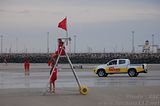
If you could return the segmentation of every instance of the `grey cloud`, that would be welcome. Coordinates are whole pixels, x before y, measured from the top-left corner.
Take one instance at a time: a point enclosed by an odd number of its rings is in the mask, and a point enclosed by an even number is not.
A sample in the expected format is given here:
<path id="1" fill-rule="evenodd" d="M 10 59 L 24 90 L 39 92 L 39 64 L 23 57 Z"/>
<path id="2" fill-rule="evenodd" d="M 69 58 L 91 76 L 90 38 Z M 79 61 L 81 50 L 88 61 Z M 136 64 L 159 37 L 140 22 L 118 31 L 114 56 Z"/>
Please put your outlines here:
<path id="1" fill-rule="evenodd" d="M 27 14 L 31 12 L 28 10 L 23 10 L 21 11 L 16 12 L 22 14 Z"/>
<path id="2" fill-rule="evenodd" d="M 56 11 L 58 12 L 54 11 L 52 12 L 51 13 L 51 14 L 56 15 L 61 15 L 65 13 L 63 12 L 62 12 L 58 11 L 60 12 Z"/>
<path id="3" fill-rule="evenodd" d="M 28 10 L 19 10 L 21 11 L 12 10 L 0 9 L 0 13 L 14 13 L 23 14 L 27 14 L 31 12 Z"/>
<path id="4" fill-rule="evenodd" d="M 5 13 L 10 11 L 4 9 L 0 9 L 0 13 Z"/>

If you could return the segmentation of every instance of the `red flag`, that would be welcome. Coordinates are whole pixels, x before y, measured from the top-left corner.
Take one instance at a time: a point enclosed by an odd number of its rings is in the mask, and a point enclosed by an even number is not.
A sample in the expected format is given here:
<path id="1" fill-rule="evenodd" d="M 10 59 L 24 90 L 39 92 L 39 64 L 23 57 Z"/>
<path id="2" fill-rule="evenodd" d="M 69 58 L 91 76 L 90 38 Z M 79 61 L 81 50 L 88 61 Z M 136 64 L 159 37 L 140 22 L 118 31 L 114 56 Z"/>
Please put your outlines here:
<path id="1" fill-rule="evenodd" d="M 63 19 L 60 23 L 59 21 L 58 27 L 63 29 L 67 31 L 67 27 L 66 22 L 67 22 L 67 18 Z"/>

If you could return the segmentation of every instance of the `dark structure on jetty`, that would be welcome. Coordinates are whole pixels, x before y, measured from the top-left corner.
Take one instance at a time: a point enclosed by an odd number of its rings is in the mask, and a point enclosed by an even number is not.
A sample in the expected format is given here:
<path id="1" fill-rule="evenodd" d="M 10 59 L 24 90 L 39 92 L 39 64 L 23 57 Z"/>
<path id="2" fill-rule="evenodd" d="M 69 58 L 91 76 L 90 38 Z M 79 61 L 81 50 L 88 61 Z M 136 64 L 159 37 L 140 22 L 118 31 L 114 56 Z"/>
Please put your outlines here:
<path id="1" fill-rule="evenodd" d="M 99 63 L 105 63 L 112 59 L 122 58 L 126 58 L 131 60 L 131 63 L 137 63 L 135 64 L 144 63 L 151 63 L 149 64 L 156 63 L 160 63 L 160 53 L 73 53 L 69 54 L 70 57 L 72 62 L 75 63 L 91 63 L 89 64 L 95 63 L 101 64 Z M 6 53 L 2 53 L 4 54 L 0 54 L 0 62 L 2 63 L 6 61 L 9 63 L 23 63 L 26 58 L 28 58 L 29 59 L 31 63 L 47 63 L 51 57 L 52 54 L 42 53 L 11 53 L 13 54 Z M 67 61 L 66 57 L 61 57 L 60 59 L 60 63 L 67 63 Z"/>

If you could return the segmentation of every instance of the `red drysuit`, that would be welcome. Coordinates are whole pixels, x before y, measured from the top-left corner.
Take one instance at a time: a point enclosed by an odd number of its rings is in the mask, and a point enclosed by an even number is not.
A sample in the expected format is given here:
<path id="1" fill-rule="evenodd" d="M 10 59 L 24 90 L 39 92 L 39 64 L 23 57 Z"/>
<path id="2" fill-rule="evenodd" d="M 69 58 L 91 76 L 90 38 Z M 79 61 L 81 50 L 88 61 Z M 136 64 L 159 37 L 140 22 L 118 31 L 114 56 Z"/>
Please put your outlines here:
<path id="1" fill-rule="evenodd" d="M 53 53 L 51 58 L 48 63 L 49 67 L 53 59 L 59 55 L 60 54 L 60 55 L 65 55 L 65 51 L 64 42 L 63 43 L 62 39 L 58 39 L 58 50 L 54 53 Z M 59 53 L 61 52 L 61 54 Z M 64 49 L 62 49 L 62 48 L 63 48 Z M 61 51 L 62 50 L 62 53 Z"/>

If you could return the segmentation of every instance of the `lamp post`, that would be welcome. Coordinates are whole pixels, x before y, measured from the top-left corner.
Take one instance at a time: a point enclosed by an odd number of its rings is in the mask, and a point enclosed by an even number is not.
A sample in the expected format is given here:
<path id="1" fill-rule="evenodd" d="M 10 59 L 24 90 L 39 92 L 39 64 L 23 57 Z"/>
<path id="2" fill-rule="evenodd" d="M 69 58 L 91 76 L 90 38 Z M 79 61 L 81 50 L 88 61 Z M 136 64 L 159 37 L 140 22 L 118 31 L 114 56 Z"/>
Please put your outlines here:
<path id="1" fill-rule="evenodd" d="M 132 53 L 136 52 L 135 51 L 134 42 L 134 35 L 135 31 L 132 31 Z"/>
<path id="2" fill-rule="evenodd" d="M 74 35 L 74 53 L 76 53 L 76 35 Z"/>
<path id="3" fill-rule="evenodd" d="M 47 32 L 47 53 L 49 53 L 49 32 Z"/>
<path id="4" fill-rule="evenodd" d="M 154 51 L 154 34 L 152 34 L 152 54 Z"/>
<path id="5" fill-rule="evenodd" d="M 3 35 L 0 36 L 1 38 L 1 53 L 3 53 Z"/>

